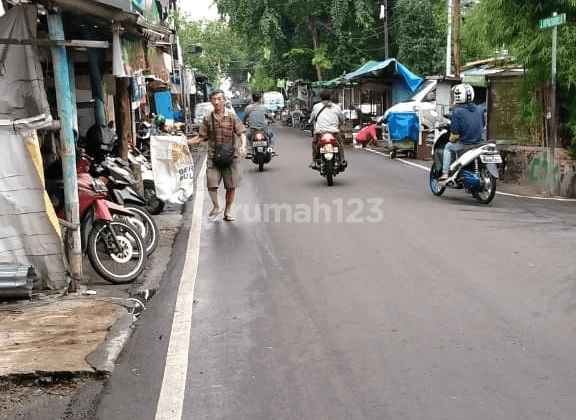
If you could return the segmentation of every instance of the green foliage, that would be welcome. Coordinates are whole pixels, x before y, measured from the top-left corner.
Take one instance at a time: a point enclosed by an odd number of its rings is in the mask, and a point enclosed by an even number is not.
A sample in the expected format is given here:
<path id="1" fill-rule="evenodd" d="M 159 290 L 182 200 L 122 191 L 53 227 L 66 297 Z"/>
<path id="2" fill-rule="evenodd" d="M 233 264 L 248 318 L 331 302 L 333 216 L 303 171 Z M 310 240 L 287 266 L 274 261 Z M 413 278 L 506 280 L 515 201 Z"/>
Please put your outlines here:
<path id="1" fill-rule="evenodd" d="M 205 75 L 212 82 L 218 82 L 223 75 L 231 76 L 236 83 L 245 83 L 247 74 L 253 67 L 254 56 L 244 37 L 233 33 L 229 26 L 222 20 L 205 23 L 198 21 L 189 22 L 179 19 L 177 26 L 177 31 L 180 41 L 185 64 Z M 202 47 L 202 53 L 195 52 L 196 45 Z M 174 19 L 178 19 L 177 14 Z"/>
<path id="2" fill-rule="evenodd" d="M 314 53 L 314 57 L 312 60 L 312 64 L 319 67 L 324 70 L 330 70 L 333 68 L 333 64 L 327 54 L 327 45 L 320 45 Z"/>
<path id="3" fill-rule="evenodd" d="M 216 0 L 220 12 L 228 15 L 230 24 L 235 32 L 248 35 L 252 46 L 257 49 L 264 44 L 270 45 L 272 52 L 269 59 L 261 62 L 270 78 L 316 78 L 314 69 L 316 65 L 323 69 L 326 77 L 339 75 L 353 67 L 362 59 L 372 58 L 372 51 L 382 51 L 382 42 L 381 28 L 377 19 L 381 0 Z M 311 35 L 306 24 L 307 18 L 323 24 L 316 26 L 319 45 L 325 45 L 314 52 Z"/>
<path id="4" fill-rule="evenodd" d="M 439 6 L 446 3 L 441 0 L 397 0 L 393 8 L 392 31 L 396 53 L 396 58 L 408 67 L 413 72 L 423 76 L 443 73 L 446 44 L 446 39 L 437 17 Z"/>
<path id="5" fill-rule="evenodd" d="M 276 80 L 268 76 L 265 67 L 262 62 L 255 65 L 255 72 L 248 85 L 251 92 L 264 92 L 268 91 L 275 90 L 276 86 Z"/>
<path id="6" fill-rule="evenodd" d="M 539 30 L 539 20 L 552 16 L 553 12 L 566 13 L 567 23 L 558 28 L 557 71 L 558 91 L 566 93 L 565 98 L 572 98 L 576 92 L 576 54 L 576 2 L 572 0 L 483 0 L 464 21 L 462 46 L 468 59 L 484 55 L 490 50 L 505 51 L 526 69 L 533 84 L 540 84 L 551 81 L 552 29 Z M 526 127 L 532 126 L 532 134 L 541 129 L 545 111 L 540 102 L 529 98 L 533 97 L 533 92 L 525 91 L 522 97 L 520 109 L 520 124 Z M 564 132 L 569 136 L 574 136 L 572 121 L 576 121 L 576 108 L 569 105 L 567 100 L 559 101 L 561 122 L 565 128 Z M 562 140 L 569 143 L 570 139 Z M 538 98 L 543 98 L 541 92 Z M 533 127 L 536 123 L 539 127 Z"/>
<path id="7" fill-rule="evenodd" d="M 576 87 L 576 67 L 570 64 L 576 62 L 576 2 L 571 0 L 484 0 L 474 10 L 473 15 L 466 19 L 463 32 L 470 35 L 469 46 L 473 43 L 473 39 L 482 44 L 482 49 L 500 50 L 504 49 L 529 71 L 531 77 L 538 81 L 551 80 L 551 29 L 539 30 L 539 20 L 552 16 L 552 12 L 567 13 L 567 23 L 558 28 L 558 81 L 561 86 L 567 88 Z"/>

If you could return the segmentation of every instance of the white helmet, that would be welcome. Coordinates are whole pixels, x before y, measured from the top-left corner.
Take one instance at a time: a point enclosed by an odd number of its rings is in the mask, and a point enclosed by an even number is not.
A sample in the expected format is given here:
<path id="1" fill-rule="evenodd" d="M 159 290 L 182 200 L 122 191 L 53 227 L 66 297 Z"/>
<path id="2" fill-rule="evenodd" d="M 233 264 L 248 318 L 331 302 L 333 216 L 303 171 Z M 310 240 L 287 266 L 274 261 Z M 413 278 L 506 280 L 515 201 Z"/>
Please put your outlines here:
<path id="1" fill-rule="evenodd" d="M 462 104 L 471 103 L 474 98 L 474 91 L 471 85 L 467 84 L 459 84 L 453 87 L 453 95 L 455 104 Z"/>

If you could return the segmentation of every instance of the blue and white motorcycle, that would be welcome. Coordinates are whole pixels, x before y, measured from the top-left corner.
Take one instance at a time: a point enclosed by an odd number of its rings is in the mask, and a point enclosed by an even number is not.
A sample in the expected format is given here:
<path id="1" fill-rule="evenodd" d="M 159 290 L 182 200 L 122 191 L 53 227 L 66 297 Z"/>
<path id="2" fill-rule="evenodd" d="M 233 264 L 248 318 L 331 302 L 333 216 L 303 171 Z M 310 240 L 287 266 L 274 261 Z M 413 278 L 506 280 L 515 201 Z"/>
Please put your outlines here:
<path id="1" fill-rule="evenodd" d="M 451 163 L 448 179 L 439 182 L 438 178 L 442 175 L 443 155 L 444 149 L 449 140 L 449 130 L 447 126 L 434 128 L 433 163 L 430 170 L 429 183 L 432 194 L 439 196 L 443 194 L 446 188 L 465 189 L 466 192 L 471 193 L 480 204 L 489 204 L 496 194 L 496 180 L 500 177 L 498 168 L 502 163 L 502 159 L 496 148 L 496 144 L 491 142 L 471 145 L 458 152 L 456 160 Z"/>

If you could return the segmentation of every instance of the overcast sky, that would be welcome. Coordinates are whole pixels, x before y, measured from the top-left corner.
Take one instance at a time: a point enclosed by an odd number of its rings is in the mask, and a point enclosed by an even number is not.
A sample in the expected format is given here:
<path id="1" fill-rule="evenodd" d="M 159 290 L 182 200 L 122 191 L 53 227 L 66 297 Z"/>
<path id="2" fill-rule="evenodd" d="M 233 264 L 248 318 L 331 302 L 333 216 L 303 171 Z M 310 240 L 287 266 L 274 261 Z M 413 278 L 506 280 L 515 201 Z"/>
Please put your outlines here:
<path id="1" fill-rule="evenodd" d="M 214 20 L 218 18 L 217 8 L 213 1 L 214 0 L 180 0 L 180 6 L 184 15 L 189 16 L 193 20 L 199 20 L 203 19 Z"/>

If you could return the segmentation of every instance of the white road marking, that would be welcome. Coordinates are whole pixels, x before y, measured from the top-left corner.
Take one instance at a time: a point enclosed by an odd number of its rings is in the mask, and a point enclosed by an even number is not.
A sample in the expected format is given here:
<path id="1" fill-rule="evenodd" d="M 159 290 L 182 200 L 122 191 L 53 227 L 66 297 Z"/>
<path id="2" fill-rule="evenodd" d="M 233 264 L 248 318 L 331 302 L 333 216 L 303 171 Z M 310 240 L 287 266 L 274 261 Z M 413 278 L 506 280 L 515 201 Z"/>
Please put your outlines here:
<path id="1" fill-rule="evenodd" d="M 181 420 L 183 403 L 185 395 L 192 314 L 194 289 L 198 266 L 198 261 L 200 246 L 200 239 L 202 224 L 202 213 L 204 197 L 206 187 L 205 178 L 206 159 L 204 159 L 197 182 L 197 188 L 189 237 L 186 258 L 182 275 L 180 282 L 172 325 L 168 350 L 161 390 L 154 420 Z"/>

